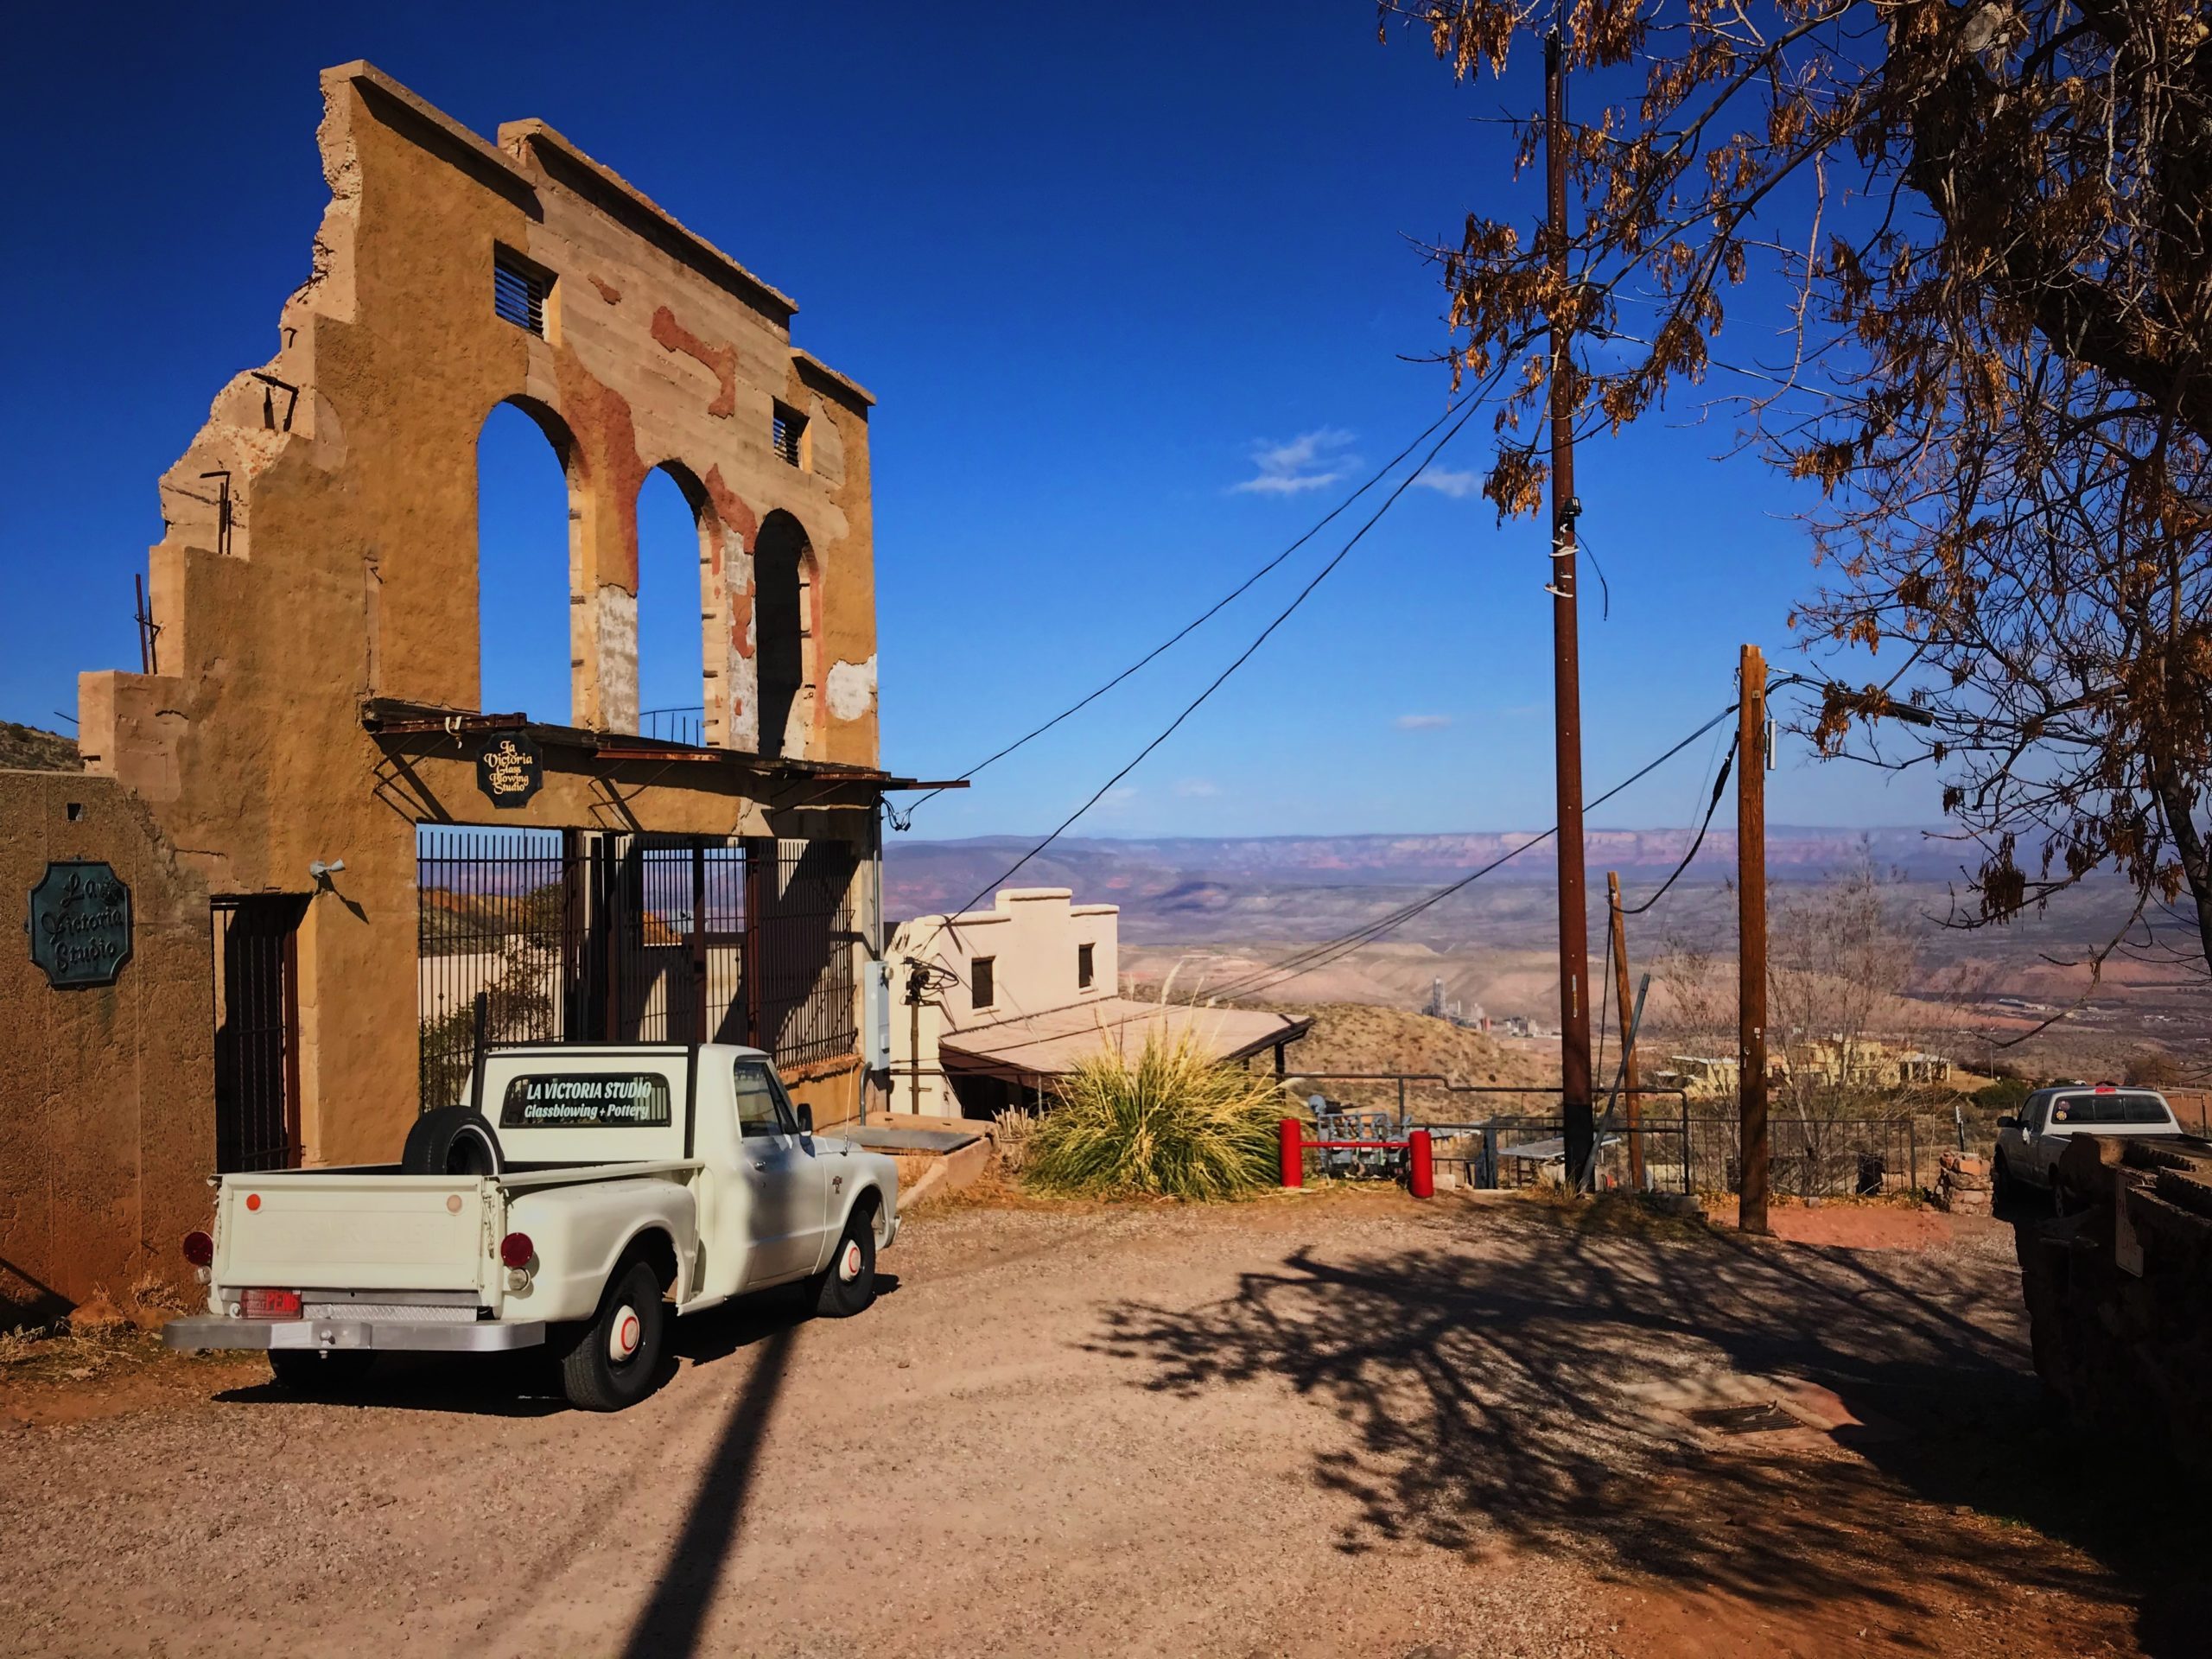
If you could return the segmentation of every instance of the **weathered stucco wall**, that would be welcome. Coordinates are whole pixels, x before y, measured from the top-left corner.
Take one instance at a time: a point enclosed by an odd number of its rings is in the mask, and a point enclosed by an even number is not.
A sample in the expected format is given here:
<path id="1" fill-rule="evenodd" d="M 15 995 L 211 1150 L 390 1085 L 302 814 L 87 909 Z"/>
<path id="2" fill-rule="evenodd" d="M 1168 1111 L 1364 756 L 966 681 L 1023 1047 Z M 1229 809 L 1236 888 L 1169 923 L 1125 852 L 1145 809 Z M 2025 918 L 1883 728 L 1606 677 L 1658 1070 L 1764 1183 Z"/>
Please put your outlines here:
<path id="1" fill-rule="evenodd" d="M 755 551 L 766 524 L 810 561 L 809 637 L 798 656 L 822 684 L 802 696 L 787 755 L 871 768 L 878 759 L 867 393 L 791 346 L 791 303 L 537 122 L 503 127 L 496 146 L 459 126 L 363 63 L 327 71 L 320 145 L 332 200 L 315 240 L 314 276 L 283 308 L 277 353 L 218 395 L 208 423 L 160 484 L 167 532 L 150 556 L 157 673 L 88 673 L 80 684 L 80 741 L 89 766 L 137 791 L 204 893 L 315 893 L 298 938 L 300 1091 L 304 1154 L 309 1164 L 389 1158 L 416 1107 L 416 826 L 418 821 L 838 837 L 865 845 L 874 793 L 729 755 L 705 764 L 617 763 L 549 748 L 544 790 L 524 810 L 494 810 L 461 742 L 379 740 L 363 728 L 363 701 L 384 696 L 466 711 L 479 708 L 476 446 L 484 419 L 502 401 L 524 407 L 552 438 L 569 476 L 575 723 L 607 731 L 635 728 L 638 491 L 650 468 L 667 465 L 700 515 L 702 694 L 710 745 L 759 750 Z M 502 250 L 551 281 L 542 336 L 494 314 L 493 271 Z M 807 417 L 801 466 L 771 447 L 777 402 Z M 345 873 L 317 893 L 308 863 L 343 859 Z M 205 1042 L 206 1007 L 184 1022 Z"/>
<path id="2" fill-rule="evenodd" d="M 104 1287 L 119 1299 L 139 1274 L 153 1270 L 174 1281 L 188 1274 L 176 1247 L 184 1232 L 206 1222 L 210 1205 L 203 1177 L 213 1163 L 210 929 L 206 893 L 163 842 L 145 809 L 113 780 L 72 773 L 0 771 L 0 889 L 22 899 L 54 860 L 105 861 L 132 891 L 134 948 L 115 985 L 55 991 L 20 946 L 0 954 L 0 1319 L 47 1316 Z"/>

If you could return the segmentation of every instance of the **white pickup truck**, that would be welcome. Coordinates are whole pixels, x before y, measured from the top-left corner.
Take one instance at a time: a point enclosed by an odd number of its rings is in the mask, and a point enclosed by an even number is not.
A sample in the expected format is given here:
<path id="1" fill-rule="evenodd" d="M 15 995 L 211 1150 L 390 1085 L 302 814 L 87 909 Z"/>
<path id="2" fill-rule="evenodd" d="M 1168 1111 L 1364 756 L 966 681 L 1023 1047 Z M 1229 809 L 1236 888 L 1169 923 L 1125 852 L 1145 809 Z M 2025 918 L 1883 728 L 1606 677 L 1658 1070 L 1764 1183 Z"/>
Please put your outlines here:
<path id="1" fill-rule="evenodd" d="M 670 1315 L 696 1313 L 745 1292 L 807 1281 L 819 1312 L 838 1316 L 861 1313 L 874 1300 L 875 1257 L 898 1233 L 896 1165 L 889 1159 L 813 1133 L 810 1112 L 792 1105 L 767 1055 L 726 1045 L 550 1045 L 492 1047 L 471 1077 L 471 1102 L 423 1114 L 398 1165 L 217 1177 L 214 1231 L 188 1236 L 184 1252 L 211 1287 L 207 1314 L 170 1322 L 163 1340 L 179 1349 L 266 1349 L 280 1384 L 319 1392 L 357 1382 L 379 1351 L 490 1351 L 550 1344 L 559 1357 L 565 1394 L 581 1408 L 616 1410 L 639 1401 L 658 1382 Z"/>
<path id="2" fill-rule="evenodd" d="M 2173 1136 L 2183 1133 L 2164 1097 L 2154 1090 L 2106 1084 L 2062 1084 L 2033 1091 L 2016 1115 L 1999 1117 L 1993 1164 L 1994 1197 L 2000 1205 L 2020 1198 L 2024 1188 L 2056 1190 L 2052 1175 L 2072 1136 L 2077 1134 L 2130 1136 Z"/>

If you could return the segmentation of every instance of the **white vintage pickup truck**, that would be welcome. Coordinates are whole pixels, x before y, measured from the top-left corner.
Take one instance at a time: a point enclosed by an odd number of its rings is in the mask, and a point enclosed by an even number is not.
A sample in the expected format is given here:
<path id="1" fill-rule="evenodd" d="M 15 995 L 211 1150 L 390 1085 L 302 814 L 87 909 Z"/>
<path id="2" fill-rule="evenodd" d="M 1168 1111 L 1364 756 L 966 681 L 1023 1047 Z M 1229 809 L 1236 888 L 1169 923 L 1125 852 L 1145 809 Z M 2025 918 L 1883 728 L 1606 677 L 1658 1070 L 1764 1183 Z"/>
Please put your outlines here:
<path id="1" fill-rule="evenodd" d="M 648 1394 L 658 1377 L 669 1320 L 768 1287 L 807 1281 L 819 1311 L 836 1317 L 861 1312 L 874 1300 L 875 1257 L 898 1233 L 896 1165 L 813 1130 L 808 1110 L 793 1107 L 767 1055 L 728 1045 L 556 1045 L 493 1046 L 471 1076 L 470 1104 L 423 1113 L 399 1165 L 219 1176 L 213 1232 L 188 1235 L 184 1252 L 211 1287 L 208 1313 L 169 1323 L 163 1340 L 177 1349 L 265 1348 L 279 1383 L 311 1391 L 357 1382 L 380 1350 L 487 1351 L 550 1344 L 559 1357 L 564 1392 L 581 1408 L 619 1410 Z"/>

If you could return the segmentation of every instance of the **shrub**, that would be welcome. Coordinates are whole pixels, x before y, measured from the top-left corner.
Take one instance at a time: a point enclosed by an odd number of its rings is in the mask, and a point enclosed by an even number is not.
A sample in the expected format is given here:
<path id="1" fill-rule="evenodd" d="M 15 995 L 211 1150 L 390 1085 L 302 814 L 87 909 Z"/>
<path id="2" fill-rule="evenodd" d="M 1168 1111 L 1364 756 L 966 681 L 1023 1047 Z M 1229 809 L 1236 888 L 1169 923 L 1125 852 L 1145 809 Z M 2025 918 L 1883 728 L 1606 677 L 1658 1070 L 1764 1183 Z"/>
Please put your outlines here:
<path id="1" fill-rule="evenodd" d="M 2172 1088 L 2181 1082 L 2181 1069 L 2171 1056 L 2162 1052 L 2150 1052 L 2137 1055 L 2127 1062 L 2124 1074 L 2124 1082 L 2131 1086 L 2158 1090 Z"/>
<path id="2" fill-rule="evenodd" d="M 1212 1061 L 1188 1033 L 1169 1041 L 1154 1032 L 1134 1062 L 1121 1052 L 1105 1048 L 1060 1079 L 1054 1104 L 1027 1137 L 1024 1183 L 1044 1190 L 1089 1196 L 1162 1196 L 1206 1201 L 1236 1197 L 1270 1182 L 1277 1174 L 1279 1121 L 1286 1113 L 1284 1098 L 1271 1078 Z"/>
<path id="3" fill-rule="evenodd" d="M 2015 1113 L 2032 1090 L 2026 1081 L 2017 1077 L 2005 1077 L 1991 1083 L 1975 1092 L 1974 1098 L 1977 1105 L 1984 1110 L 2003 1115 Z"/>

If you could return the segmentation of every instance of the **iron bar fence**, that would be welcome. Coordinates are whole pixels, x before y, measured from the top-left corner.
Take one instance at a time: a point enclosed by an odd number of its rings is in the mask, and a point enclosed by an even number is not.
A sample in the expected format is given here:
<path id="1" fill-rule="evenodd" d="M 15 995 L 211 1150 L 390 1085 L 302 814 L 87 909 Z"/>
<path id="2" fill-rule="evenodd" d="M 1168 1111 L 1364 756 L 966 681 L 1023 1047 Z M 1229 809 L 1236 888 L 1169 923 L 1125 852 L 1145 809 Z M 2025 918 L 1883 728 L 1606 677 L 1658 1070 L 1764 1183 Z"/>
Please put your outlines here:
<path id="1" fill-rule="evenodd" d="M 1307 1084 L 1357 1084 L 1358 1100 L 1321 1099 L 1332 1113 L 1370 1111 L 1395 1104 L 1398 1126 L 1427 1128 L 1435 1138 L 1438 1166 L 1459 1165 L 1467 1185 L 1484 1188 L 1565 1183 L 1565 1124 L 1554 1089 L 1541 1085 L 1464 1084 L 1438 1074 L 1379 1072 L 1297 1072 L 1284 1080 L 1294 1093 Z M 1923 1191 L 1923 1134 L 1916 1113 L 1884 1116 L 1769 1117 L 1770 1180 L 1774 1192 L 1795 1197 L 1890 1196 Z M 1738 1191 L 1741 1177 L 1739 1124 L 1732 1110 L 1696 1111 L 1686 1090 L 1639 1089 L 1639 1122 L 1628 1125 L 1624 1103 L 1613 1110 L 1592 1174 L 1599 1187 L 1627 1188 L 1630 1142 L 1642 1140 L 1646 1185 L 1653 1190 L 1721 1193 Z M 1544 1103 L 1523 1112 L 1468 1110 L 1455 1103 L 1472 1101 Z"/>
<path id="2" fill-rule="evenodd" d="M 421 1100 L 426 1108 L 458 1099 L 470 1065 L 475 998 L 486 998 L 487 1037 L 495 1041 L 723 1041 L 761 1046 L 785 1068 L 857 1052 L 854 849 L 842 842 L 672 836 L 631 833 L 423 826 L 418 832 L 418 989 Z"/>

